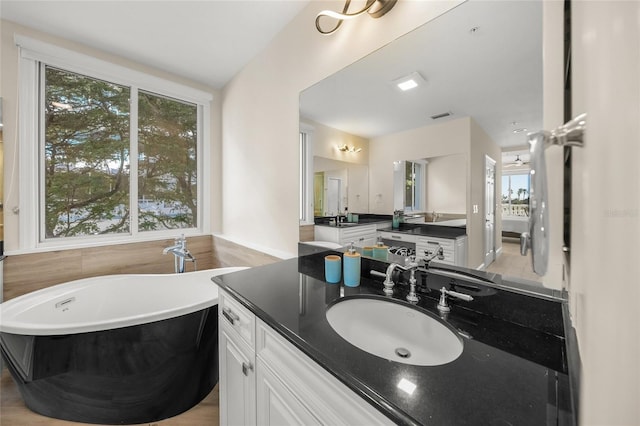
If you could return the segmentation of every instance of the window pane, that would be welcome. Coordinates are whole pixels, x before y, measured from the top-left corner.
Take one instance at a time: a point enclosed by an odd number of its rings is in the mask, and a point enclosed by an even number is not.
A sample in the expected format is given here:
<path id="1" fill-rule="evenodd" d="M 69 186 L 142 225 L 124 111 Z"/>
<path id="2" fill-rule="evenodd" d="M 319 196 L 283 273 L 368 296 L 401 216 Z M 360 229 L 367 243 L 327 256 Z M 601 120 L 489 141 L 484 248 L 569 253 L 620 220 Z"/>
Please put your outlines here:
<path id="1" fill-rule="evenodd" d="M 503 175 L 502 178 L 502 202 L 506 204 L 509 204 L 511 192 L 510 187 L 510 176 L 508 175 Z"/>
<path id="2" fill-rule="evenodd" d="M 502 210 L 504 215 L 525 216 L 529 216 L 529 192 L 530 174 L 516 174 L 514 175 L 507 175 L 502 177 Z"/>
<path id="3" fill-rule="evenodd" d="M 138 114 L 138 187 L 139 231 L 197 227 L 197 105 L 185 103 L 146 92 L 139 91 Z"/>
<path id="4" fill-rule="evenodd" d="M 45 218 L 45 238 L 54 238 L 98 234 L 128 233 L 130 229 L 129 216 L 129 88 L 46 66 L 44 70 L 45 74 L 44 104 L 45 158 L 44 178 Z"/>
<path id="5" fill-rule="evenodd" d="M 406 161 L 405 166 L 405 208 L 412 209 L 413 205 L 413 163 L 409 161 Z"/>

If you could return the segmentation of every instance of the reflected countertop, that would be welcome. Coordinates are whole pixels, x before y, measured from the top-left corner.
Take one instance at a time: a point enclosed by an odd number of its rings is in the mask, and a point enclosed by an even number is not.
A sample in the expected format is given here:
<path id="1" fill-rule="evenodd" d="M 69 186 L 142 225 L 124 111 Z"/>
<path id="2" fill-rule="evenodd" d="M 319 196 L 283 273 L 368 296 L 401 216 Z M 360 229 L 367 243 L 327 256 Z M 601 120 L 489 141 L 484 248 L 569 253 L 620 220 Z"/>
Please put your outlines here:
<path id="1" fill-rule="evenodd" d="M 352 288 L 340 284 L 327 284 L 324 280 L 323 256 L 340 252 L 327 251 L 211 278 L 300 350 L 397 424 L 412 425 L 424 424 L 443 425 L 551 425 L 568 416 L 558 402 L 568 398 L 567 375 L 562 307 L 562 299 L 529 296 L 498 287 L 471 285 L 433 272 L 424 276 L 423 292 L 415 308 L 442 319 L 458 331 L 463 340 L 464 350 L 458 359 L 442 366 L 416 366 L 389 361 L 360 350 L 343 339 L 332 329 L 326 318 L 327 308 L 341 299 L 349 297 L 370 297 L 384 299 L 381 282 L 366 273 L 369 268 L 384 271 L 385 263 L 363 258 L 363 275 L 360 287 Z M 438 291 L 441 286 L 474 295 L 475 300 L 470 302 L 452 300 L 452 313 L 440 315 L 436 309 Z M 410 394 L 396 386 L 401 379 L 409 380 L 418 387 Z M 406 286 L 398 285 L 393 297 L 403 301 L 407 291 Z"/>
<path id="2" fill-rule="evenodd" d="M 419 236 L 425 236 L 454 239 L 466 236 L 466 226 L 443 226 L 426 223 L 400 223 L 398 228 L 391 228 L 393 227 L 379 229 L 379 231 L 384 232 L 402 233 Z"/>

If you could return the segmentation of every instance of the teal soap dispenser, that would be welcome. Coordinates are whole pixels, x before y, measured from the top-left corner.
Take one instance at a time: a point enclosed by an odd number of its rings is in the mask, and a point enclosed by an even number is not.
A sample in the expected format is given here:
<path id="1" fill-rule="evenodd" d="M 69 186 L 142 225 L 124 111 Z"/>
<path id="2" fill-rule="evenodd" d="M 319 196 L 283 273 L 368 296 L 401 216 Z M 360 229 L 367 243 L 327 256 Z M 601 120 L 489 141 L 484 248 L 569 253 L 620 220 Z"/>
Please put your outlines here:
<path id="1" fill-rule="evenodd" d="M 343 265 L 344 269 L 343 274 L 343 278 L 345 286 L 351 287 L 355 287 L 359 286 L 360 282 L 361 268 L 361 256 L 354 247 L 354 243 L 352 241 L 348 252 L 344 254 L 343 259 Z"/>

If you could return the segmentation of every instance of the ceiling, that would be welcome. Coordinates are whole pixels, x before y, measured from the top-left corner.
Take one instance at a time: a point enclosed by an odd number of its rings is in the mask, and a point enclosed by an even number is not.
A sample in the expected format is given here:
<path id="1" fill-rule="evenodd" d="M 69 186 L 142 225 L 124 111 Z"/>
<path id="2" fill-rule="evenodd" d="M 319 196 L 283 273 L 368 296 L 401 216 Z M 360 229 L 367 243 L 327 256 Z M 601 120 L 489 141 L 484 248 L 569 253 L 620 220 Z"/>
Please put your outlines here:
<path id="1" fill-rule="evenodd" d="M 306 6 L 310 0 L 238 0 L 226 1 L 218 0 L 130 1 L 114 0 L 110 1 L 88 0 L 61 1 L 53 0 L 35 1 L 17 0 L 1 0 L 0 5 L 0 17 L 62 38 L 76 42 L 184 77 L 217 89 L 221 88 L 270 42 L 278 32 Z"/>
<path id="2" fill-rule="evenodd" d="M 526 133 L 542 129 L 542 1 L 494 1 L 470 0 L 306 90 L 302 93 L 300 102 L 301 116 L 340 130 L 367 138 L 371 138 L 471 115 L 503 150 L 526 146 Z M 402 92 L 394 88 L 391 81 L 417 71 L 427 83 L 410 91 Z M 430 116 L 451 112 L 449 117 L 434 120 Z M 528 129 L 517 134 L 513 130 Z"/>

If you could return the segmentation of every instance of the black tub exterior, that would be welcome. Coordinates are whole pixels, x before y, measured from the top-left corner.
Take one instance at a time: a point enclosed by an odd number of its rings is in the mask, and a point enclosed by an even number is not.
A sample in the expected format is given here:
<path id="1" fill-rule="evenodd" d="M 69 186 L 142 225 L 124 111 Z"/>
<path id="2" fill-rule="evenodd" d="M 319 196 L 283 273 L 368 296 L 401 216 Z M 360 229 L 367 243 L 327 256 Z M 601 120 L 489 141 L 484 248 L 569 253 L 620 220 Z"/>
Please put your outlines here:
<path id="1" fill-rule="evenodd" d="M 0 344 L 2 354 L 27 406 L 35 412 L 50 417 L 78 422 L 104 424 L 129 424 L 153 422 L 180 414 L 200 402 L 213 388 L 218 380 L 218 330 L 217 305 L 200 311 L 161 321 L 110 330 L 66 335 L 44 336 L 26 336 L 4 333 L 0 333 Z"/>

